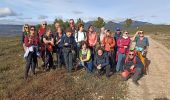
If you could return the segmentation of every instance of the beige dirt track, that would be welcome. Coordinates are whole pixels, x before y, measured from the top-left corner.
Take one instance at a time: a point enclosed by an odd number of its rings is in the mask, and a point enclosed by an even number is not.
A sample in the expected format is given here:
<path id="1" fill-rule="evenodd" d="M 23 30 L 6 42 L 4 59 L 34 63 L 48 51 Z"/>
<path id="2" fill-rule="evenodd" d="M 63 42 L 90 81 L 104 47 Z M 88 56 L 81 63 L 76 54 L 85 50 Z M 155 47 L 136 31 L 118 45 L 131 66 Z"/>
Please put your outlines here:
<path id="1" fill-rule="evenodd" d="M 133 84 L 131 79 L 128 80 L 129 87 L 128 88 L 127 100 L 170 100 L 170 49 L 169 51 L 166 47 L 154 40 L 149 37 L 150 44 L 149 51 L 147 57 L 150 60 L 149 71 L 148 75 L 143 76 L 139 81 L 140 86 L 136 86 Z"/>

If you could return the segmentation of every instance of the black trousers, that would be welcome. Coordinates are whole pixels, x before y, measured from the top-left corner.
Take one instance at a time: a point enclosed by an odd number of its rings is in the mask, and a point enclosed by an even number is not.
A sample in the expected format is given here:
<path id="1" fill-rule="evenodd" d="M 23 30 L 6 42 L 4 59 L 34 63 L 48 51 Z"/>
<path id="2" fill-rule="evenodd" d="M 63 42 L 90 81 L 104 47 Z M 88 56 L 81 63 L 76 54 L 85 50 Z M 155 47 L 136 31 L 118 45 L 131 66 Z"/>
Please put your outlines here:
<path id="1" fill-rule="evenodd" d="M 53 61 L 52 52 L 51 52 L 47 50 L 45 52 L 45 66 L 48 70 L 49 69 L 53 67 Z"/>
<path id="2" fill-rule="evenodd" d="M 27 79 L 28 75 L 28 73 L 31 67 L 31 69 L 33 74 L 35 74 L 35 70 L 37 63 L 37 57 L 36 52 L 30 52 L 27 57 L 26 60 L 25 74 L 25 79 Z"/>
<path id="3" fill-rule="evenodd" d="M 102 72 L 105 71 L 106 71 L 106 77 L 109 77 L 110 71 L 110 65 L 107 65 L 101 68 L 102 69 L 97 69 L 98 71 L 98 75 L 102 75 Z"/>

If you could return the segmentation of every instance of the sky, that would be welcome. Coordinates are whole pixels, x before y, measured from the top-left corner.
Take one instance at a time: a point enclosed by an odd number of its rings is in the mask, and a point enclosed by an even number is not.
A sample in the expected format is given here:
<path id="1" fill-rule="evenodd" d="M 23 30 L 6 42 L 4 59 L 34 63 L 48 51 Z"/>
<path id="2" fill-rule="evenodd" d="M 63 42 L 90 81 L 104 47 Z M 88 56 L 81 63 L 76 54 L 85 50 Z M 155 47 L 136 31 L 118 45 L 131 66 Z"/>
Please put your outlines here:
<path id="1" fill-rule="evenodd" d="M 50 23 L 52 23 L 55 19 L 56 18 L 61 18 L 65 20 L 67 20 L 71 18 L 76 19 L 80 18 L 84 20 L 85 21 L 94 20 L 98 17 L 101 17 L 105 19 L 105 21 L 112 21 L 119 22 L 123 21 L 128 18 L 135 20 L 153 23 L 154 24 L 169 24 L 170 26 L 170 0 L 0 0 L 0 24 L 16 24 L 33 23 L 37 24 L 38 23 L 45 20 Z"/>

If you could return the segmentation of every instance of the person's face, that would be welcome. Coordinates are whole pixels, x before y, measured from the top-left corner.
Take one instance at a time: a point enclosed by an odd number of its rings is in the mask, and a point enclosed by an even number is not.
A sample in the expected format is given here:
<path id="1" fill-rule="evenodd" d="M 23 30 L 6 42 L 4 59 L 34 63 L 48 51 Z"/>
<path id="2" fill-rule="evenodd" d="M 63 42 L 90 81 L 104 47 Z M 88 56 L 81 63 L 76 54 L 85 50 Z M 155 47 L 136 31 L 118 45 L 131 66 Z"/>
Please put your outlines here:
<path id="1" fill-rule="evenodd" d="M 27 33 L 29 31 L 29 27 L 27 26 L 24 27 L 24 28 Z"/>
<path id="2" fill-rule="evenodd" d="M 134 57 L 134 52 L 129 52 L 128 56 L 129 56 L 130 59 L 133 59 Z"/>
<path id="3" fill-rule="evenodd" d="M 93 32 L 94 30 L 93 26 L 92 25 L 89 29 L 90 32 Z"/>
<path id="4" fill-rule="evenodd" d="M 122 32 L 120 31 L 115 32 L 118 34 L 119 34 Z"/>
<path id="5" fill-rule="evenodd" d="M 67 37 L 70 37 L 72 33 L 70 32 L 68 32 L 66 33 Z"/>
<path id="6" fill-rule="evenodd" d="M 98 50 L 98 55 L 101 56 L 102 56 L 103 52 L 102 50 Z"/>
<path id="7" fill-rule="evenodd" d="M 144 36 L 144 33 L 143 32 L 139 32 L 139 36 L 142 37 Z"/>
<path id="8" fill-rule="evenodd" d="M 50 29 L 48 32 L 47 30 L 47 35 L 51 35 L 52 33 Z"/>
<path id="9" fill-rule="evenodd" d="M 44 22 L 42 24 L 42 28 L 46 28 L 47 24 L 48 23 Z"/>
<path id="10" fill-rule="evenodd" d="M 60 24 L 58 23 L 55 24 L 56 29 L 60 27 Z"/>
<path id="11" fill-rule="evenodd" d="M 129 32 L 128 34 L 128 32 L 124 32 L 123 35 L 123 36 L 128 37 Z"/>
<path id="12" fill-rule="evenodd" d="M 80 31 L 83 31 L 84 30 L 84 26 L 81 26 L 80 29 Z"/>
<path id="13" fill-rule="evenodd" d="M 30 34 L 33 35 L 34 35 L 35 31 L 35 28 L 31 27 L 30 30 Z"/>
<path id="14" fill-rule="evenodd" d="M 85 43 L 83 46 L 82 44 L 82 49 L 87 49 L 85 48 L 87 47 Z"/>
<path id="15" fill-rule="evenodd" d="M 105 30 L 104 26 L 102 29 L 101 27 L 101 31 L 103 34 Z"/>
<path id="16" fill-rule="evenodd" d="M 106 32 L 106 35 L 109 36 L 110 36 L 110 32 Z"/>
<path id="17" fill-rule="evenodd" d="M 72 20 L 69 21 L 70 27 L 74 27 L 74 21 Z"/>
<path id="18" fill-rule="evenodd" d="M 58 28 L 57 31 L 58 33 L 62 33 L 62 29 L 60 28 Z"/>

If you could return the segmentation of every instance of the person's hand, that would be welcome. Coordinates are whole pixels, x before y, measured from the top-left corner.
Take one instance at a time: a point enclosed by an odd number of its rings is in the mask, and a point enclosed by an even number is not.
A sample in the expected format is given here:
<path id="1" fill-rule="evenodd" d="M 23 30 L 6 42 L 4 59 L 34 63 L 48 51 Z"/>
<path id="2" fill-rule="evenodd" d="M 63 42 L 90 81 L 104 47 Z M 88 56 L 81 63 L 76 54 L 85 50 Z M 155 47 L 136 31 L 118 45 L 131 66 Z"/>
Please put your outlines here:
<path id="1" fill-rule="evenodd" d="M 125 49 L 129 47 L 128 46 L 124 46 Z"/>
<path id="2" fill-rule="evenodd" d="M 105 44 L 101 44 L 101 47 L 105 46 L 103 45 Z"/>
<path id="3" fill-rule="evenodd" d="M 97 69 L 101 69 L 101 65 L 100 63 L 97 67 Z"/>
<path id="4" fill-rule="evenodd" d="M 132 70 L 133 70 L 135 66 L 133 65 L 129 68 Z"/>
<path id="5" fill-rule="evenodd" d="M 66 46 L 69 44 L 67 43 L 63 44 Z"/>

